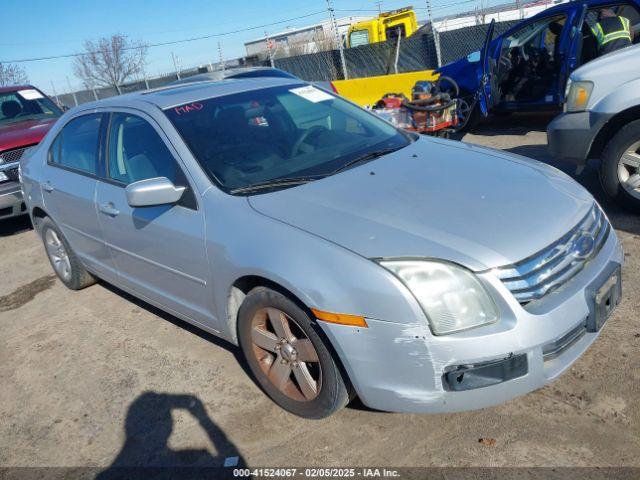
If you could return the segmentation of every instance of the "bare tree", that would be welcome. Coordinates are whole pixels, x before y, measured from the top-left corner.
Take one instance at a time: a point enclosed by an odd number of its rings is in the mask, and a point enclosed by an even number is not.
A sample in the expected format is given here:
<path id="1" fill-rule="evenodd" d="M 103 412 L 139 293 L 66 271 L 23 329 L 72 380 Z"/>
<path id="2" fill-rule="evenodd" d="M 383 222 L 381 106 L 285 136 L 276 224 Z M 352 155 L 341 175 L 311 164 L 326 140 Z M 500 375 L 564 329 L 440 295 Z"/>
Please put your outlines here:
<path id="1" fill-rule="evenodd" d="M 27 84 L 29 83 L 29 80 L 25 70 L 17 64 L 4 64 L 0 63 L 0 86 Z"/>
<path id="2" fill-rule="evenodd" d="M 147 51 L 147 45 L 140 41 L 133 41 L 124 35 L 116 34 L 108 38 L 104 37 L 96 41 L 86 40 L 83 45 L 85 52 L 79 56 L 75 58 L 73 67 L 75 75 L 82 80 L 87 88 L 102 87 L 114 87 L 120 91 L 120 86 L 128 80 L 143 72 Z"/>

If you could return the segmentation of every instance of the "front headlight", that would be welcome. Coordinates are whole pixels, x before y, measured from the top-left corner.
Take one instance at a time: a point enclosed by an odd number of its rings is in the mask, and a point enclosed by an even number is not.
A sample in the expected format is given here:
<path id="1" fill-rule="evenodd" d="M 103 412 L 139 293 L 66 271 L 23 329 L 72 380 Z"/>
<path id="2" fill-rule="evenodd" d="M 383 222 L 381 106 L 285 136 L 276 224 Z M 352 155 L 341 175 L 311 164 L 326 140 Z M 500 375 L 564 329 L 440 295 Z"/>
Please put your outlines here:
<path id="1" fill-rule="evenodd" d="M 435 335 L 443 335 L 492 323 L 498 320 L 497 308 L 485 289 L 473 273 L 463 268 L 450 263 L 426 260 L 391 260 L 378 262 L 384 267 L 396 275 L 411 291 L 423 309 L 429 321 L 432 330 Z"/>
<path id="2" fill-rule="evenodd" d="M 593 89 L 593 83 L 588 81 L 577 81 L 575 82 L 569 81 L 567 87 L 564 109 L 565 112 L 575 112 L 584 111 L 586 108 Z"/>

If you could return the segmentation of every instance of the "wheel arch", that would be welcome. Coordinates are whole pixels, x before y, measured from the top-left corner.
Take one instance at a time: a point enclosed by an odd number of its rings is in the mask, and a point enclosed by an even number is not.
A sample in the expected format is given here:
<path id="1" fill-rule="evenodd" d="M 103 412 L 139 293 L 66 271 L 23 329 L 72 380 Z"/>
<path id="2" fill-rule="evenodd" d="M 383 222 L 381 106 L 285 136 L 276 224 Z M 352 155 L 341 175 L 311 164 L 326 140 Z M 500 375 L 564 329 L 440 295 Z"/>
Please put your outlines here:
<path id="1" fill-rule="evenodd" d="M 614 116 L 600 129 L 591 145 L 587 158 L 595 158 L 600 159 L 603 152 L 607 144 L 619 130 L 629 123 L 640 119 L 640 105 L 636 105 L 618 113 Z"/>
<path id="2" fill-rule="evenodd" d="M 230 333 L 233 337 L 231 341 L 238 346 L 238 312 L 246 295 L 252 290 L 258 287 L 266 287 L 280 293 L 292 301 L 305 312 L 312 320 L 316 319 L 309 306 L 301 300 L 301 296 L 277 282 L 261 275 L 245 275 L 236 279 L 231 286 L 228 293 L 227 302 L 227 326 Z M 344 365 L 342 360 L 326 333 L 319 327 L 314 329 L 321 338 L 327 348 L 330 352 L 341 373 L 349 391 L 350 398 L 353 399 L 355 395 L 355 391 L 347 370 Z"/>
<path id="3" fill-rule="evenodd" d="M 35 231 L 40 235 L 40 225 L 43 219 L 49 217 L 45 210 L 37 206 L 36 206 L 31 210 L 30 214 Z"/>
<path id="4" fill-rule="evenodd" d="M 234 281 L 230 288 L 227 296 L 226 315 L 228 330 L 233 337 L 233 342 L 237 344 L 237 314 L 244 299 L 249 292 L 255 288 L 260 287 L 266 287 L 278 292 L 287 297 L 302 309 L 312 318 L 314 318 L 310 307 L 305 302 L 301 300 L 301 295 L 295 293 L 290 289 L 282 285 L 281 283 L 261 275 L 252 274 L 241 276 Z"/>

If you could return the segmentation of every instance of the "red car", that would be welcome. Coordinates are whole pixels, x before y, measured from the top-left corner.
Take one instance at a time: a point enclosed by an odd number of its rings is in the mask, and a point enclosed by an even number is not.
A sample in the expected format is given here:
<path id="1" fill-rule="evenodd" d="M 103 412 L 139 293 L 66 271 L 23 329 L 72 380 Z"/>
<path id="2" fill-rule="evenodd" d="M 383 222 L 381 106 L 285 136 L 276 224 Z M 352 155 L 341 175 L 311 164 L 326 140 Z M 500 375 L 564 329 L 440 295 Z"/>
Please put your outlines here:
<path id="1" fill-rule="evenodd" d="M 23 200 L 18 175 L 19 162 L 26 150 L 38 144 L 55 122 L 63 113 L 50 98 L 33 86 L 18 86 L 0 87 L 0 220 L 27 213 Z"/>

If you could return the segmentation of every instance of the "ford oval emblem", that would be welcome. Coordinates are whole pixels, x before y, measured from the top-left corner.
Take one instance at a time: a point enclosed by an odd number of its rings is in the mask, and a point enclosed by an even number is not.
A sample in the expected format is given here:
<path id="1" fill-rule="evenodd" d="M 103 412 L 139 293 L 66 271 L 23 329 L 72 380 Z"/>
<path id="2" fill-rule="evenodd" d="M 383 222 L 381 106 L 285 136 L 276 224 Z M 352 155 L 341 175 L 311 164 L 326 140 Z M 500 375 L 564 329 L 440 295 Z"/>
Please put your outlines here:
<path id="1" fill-rule="evenodd" d="M 595 248 L 595 240 L 592 234 L 588 232 L 580 232 L 576 239 L 574 241 L 571 248 L 571 252 L 575 258 L 584 259 L 590 256 L 593 252 Z"/>

